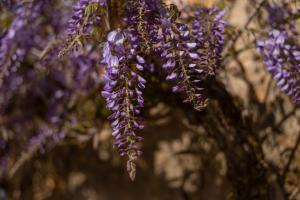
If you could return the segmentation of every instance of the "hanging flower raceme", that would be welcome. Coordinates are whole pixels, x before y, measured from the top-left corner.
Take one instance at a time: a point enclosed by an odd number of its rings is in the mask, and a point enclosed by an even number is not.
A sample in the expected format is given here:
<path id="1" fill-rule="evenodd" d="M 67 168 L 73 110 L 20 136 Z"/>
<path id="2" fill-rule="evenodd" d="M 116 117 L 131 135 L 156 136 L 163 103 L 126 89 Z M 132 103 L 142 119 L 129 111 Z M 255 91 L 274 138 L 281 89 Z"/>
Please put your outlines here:
<path id="1" fill-rule="evenodd" d="M 73 14 L 71 20 L 69 20 L 69 26 L 67 31 L 68 37 L 68 41 L 64 49 L 60 52 L 59 56 L 61 57 L 62 56 L 67 52 L 71 51 L 73 48 L 77 48 L 79 46 L 83 46 L 83 42 L 86 38 L 90 36 L 92 30 L 97 24 L 100 25 L 102 21 L 101 17 L 104 13 L 107 5 L 106 0 L 78 0 L 78 1 L 73 10 Z"/>
<path id="2" fill-rule="evenodd" d="M 136 54 L 135 46 L 131 45 L 134 38 L 126 32 L 111 31 L 108 36 L 108 40 L 105 44 L 103 50 L 103 61 L 106 65 L 105 84 L 104 90 L 101 95 L 106 98 L 107 104 L 107 108 L 112 111 L 112 115 L 108 119 L 112 121 L 113 136 L 115 139 L 115 145 L 119 150 L 121 156 L 127 156 L 127 170 L 132 180 L 135 178 L 136 165 L 135 163 L 137 159 L 141 154 L 140 148 L 138 143 L 142 141 L 142 138 L 136 134 L 136 131 L 143 129 L 139 115 L 140 115 L 141 109 L 144 105 L 144 100 L 142 94 L 146 81 L 134 70 L 143 70 L 143 65 L 145 61 L 142 57 Z"/>
<path id="3" fill-rule="evenodd" d="M 162 47 L 163 51 L 161 55 L 164 62 L 163 68 L 168 72 L 167 80 L 172 80 L 175 85 L 172 90 L 175 92 L 180 92 L 185 98 L 184 102 L 188 102 L 192 103 L 195 109 L 200 110 L 206 106 L 207 100 L 204 94 L 204 89 L 202 84 L 208 75 L 215 75 L 216 70 L 219 68 L 221 60 L 221 53 L 223 49 L 224 37 L 223 39 L 224 29 L 224 22 L 222 19 L 224 12 L 220 12 L 213 8 L 214 9 L 205 9 L 199 10 L 193 23 L 192 32 L 187 25 L 176 22 L 176 16 L 167 10 L 166 9 L 161 12 L 164 17 L 162 21 L 162 29 L 164 40 L 162 43 Z"/>
<path id="4" fill-rule="evenodd" d="M 264 41 L 259 41 L 257 45 L 259 51 L 263 54 L 266 67 L 273 77 L 277 81 L 277 85 L 297 103 L 300 103 L 300 50 L 299 46 L 289 43 L 289 35 L 286 31 L 275 30 L 270 31 L 268 39 Z"/>
<path id="5" fill-rule="evenodd" d="M 202 8 L 197 10 L 195 18 L 192 24 L 193 33 L 195 36 L 197 43 L 198 51 L 200 56 L 200 60 L 199 65 L 206 69 L 206 74 L 215 75 L 217 70 L 221 67 L 222 56 L 221 54 L 223 50 L 224 42 L 224 35 L 225 21 L 222 19 L 225 13 L 224 11 L 219 11 L 214 7 L 210 9 Z"/>
<path id="6" fill-rule="evenodd" d="M 153 44 L 158 43 L 160 35 L 158 34 L 160 21 L 159 14 L 160 7 L 164 4 L 159 0 L 129 0 L 126 5 L 127 11 L 126 16 L 127 28 L 130 32 L 130 34 L 135 36 L 136 40 L 132 41 L 137 45 L 139 45 L 139 49 L 143 52 L 148 53 L 153 50 Z"/>
<path id="7" fill-rule="evenodd" d="M 189 29 L 185 25 L 177 23 L 173 23 L 169 18 L 164 21 L 163 28 L 163 33 L 165 36 L 165 43 L 163 43 L 163 47 L 164 51 L 161 55 L 164 62 L 163 68 L 168 74 L 166 78 L 169 81 L 173 81 L 175 85 L 173 88 L 173 92 L 180 92 L 184 97 L 184 102 L 192 103 L 195 109 L 199 110 L 203 109 L 206 105 L 206 99 L 203 95 L 203 87 L 201 86 L 201 82 L 205 76 L 204 71 L 197 63 L 199 59 L 199 55 L 197 51 L 197 44 L 191 35 Z"/>
<path id="8" fill-rule="evenodd" d="M 102 0 L 79 0 L 74 8 L 73 15 L 70 21 L 69 20 L 68 35 L 70 36 L 78 34 L 79 35 L 84 34 L 88 34 L 87 32 L 88 26 L 98 22 L 101 21 L 100 16 L 97 12 L 102 7 L 106 6 L 106 1 Z"/>

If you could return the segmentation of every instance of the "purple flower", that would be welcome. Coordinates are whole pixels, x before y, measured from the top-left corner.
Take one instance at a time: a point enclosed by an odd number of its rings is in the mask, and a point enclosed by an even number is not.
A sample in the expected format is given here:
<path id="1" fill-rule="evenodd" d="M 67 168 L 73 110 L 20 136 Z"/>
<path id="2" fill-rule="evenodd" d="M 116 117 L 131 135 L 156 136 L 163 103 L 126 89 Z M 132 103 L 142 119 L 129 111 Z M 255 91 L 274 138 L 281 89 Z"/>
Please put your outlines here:
<path id="1" fill-rule="evenodd" d="M 0 2 L 0 6 L 4 6 L 5 8 L 13 10 L 17 5 L 16 0 L 1 0 Z"/>
<path id="2" fill-rule="evenodd" d="M 268 2 L 268 1 L 264 4 L 264 8 L 266 9 L 268 16 L 268 22 L 270 26 L 274 29 L 279 29 L 281 30 L 286 28 L 287 27 L 291 30 L 296 31 L 295 23 L 296 22 L 292 20 L 293 18 L 294 15 L 295 17 L 298 13 L 299 15 L 299 10 L 295 12 L 291 9 L 290 4 L 291 3 L 285 0 L 281 0 L 276 2 Z"/>
<path id="3" fill-rule="evenodd" d="M 69 20 L 69 24 L 67 32 L 69 37 L 67 42 L 65 45 L 64 49 L 60 51 L 59 56 L 60 57 L 64 55 L 66 53 L 79 46 L 83 46 L 83 41 L 91 34 L 92 30 L 96 26 L 102 26 L 101 22 L 102 22 L 101 18 L 104 13 L 104 9 L 107 5 L 106 0 L 78 0 L 77 4 L 76 5 L 73 10 L 73 14 L 71 19 Z"/>
<path id="4" fill-rule="evenodd" d="M 31 138 L 30 139 L 27 146 L 28 150 L 33 149 L 31 148 L 36 148 L 40 150 L 42 152 L 46 151 L 45 150 L 43 146 L 44 146 L 48 137 L 52 134 L 50 130 L 48 129 L 44 129 L 46 130 L 42 130 L 36 135 Z"/>
<path id="5" fill-rule="evenodd" d="M 92 9 L 93 8 L 98 9 L 99 7 L 103 7 L 107 5 L 105 0 L 78 0 L 77 4 L 76 5 L 73 10 L 73 15 L 70 21 L 69 20 L 68 35 L 70 36 L 78 34 L 79 35 L 83 34 L 87 34 L 87 31 L 88 25 L 91 25 L 97 21 L 101 21 L 100 17 L 101 16 L 97 15 L 92 19 L 90 18 L 93 13 L 88 8 L 90 5 Z"/>
<path id="6" fill-rule="evenodd" d="M 137 73 L 132 68 L 132 66 L 140 66 L 136 68 L 143 69 L 144 59 L 136 54 L 135 53 L 135 45 L 131 45 L 132 37 L 125 31 L 121 32 L 113 31 L 108 34 L 108 40 L 105 44 L 103 50 L 103 61 L 106 65 L 105 84 L 102 95 L 106 100 L 108 109 L 112 111 L 112 115 L 108 118 L 112 121 L 113 136 L 115 139 L 114 145 L 118 148 L 121 156 L 127 156 L 127 170 L 132 180 L 135 178 L 136 165 L 135 162 L 141 154 L 140 148 L 138 143 L 143 139 L 136 134 L 136 130 L 142 130 L 144 126 L 142 125 L 140 115 L 141 109 L 144 105 L 144 100 L 142 96 L 146 81 Z"/>
<path id="7" fill-rule="evenodd" d="M 176 22 L 171 14 L 167 11 L 161 13 L 164 17 L 161 23 L 163 37 L 161 58 L 163 59 L 163 68 L 168 74 L 166 79 L 174 82 L 173 92 L 180 92 L 184 97 L 184 102 L 192 103 L 195 109 L 200 110 L 206 106 L 207 100 L 204 94 L 203 82 L 207 77 L 209 75 L 215 75 L 216 72 L 220 65 L 221 59 L 221 53 L 223 49 L 224 37 L 224 22 L 222 19 L 224 12 L 218 12 L 215 8 L 209 9 L 205 9 L 203 8 L 198 11 L 192 25 L 192 30 L 189 29 L 187 25 Z"/>
<path id="8" fill-rule="evenodd" d="M 203 8 L 196 10 L 196 16 L 192 23 L 193 33 L 195 36 L 200 55 L 200 65 L 205 66 L 205 70 L 208 74 L 215 75 L 216 71 L 220 68 L 222 57 L 221 52 L 222 54 L 224 43 L 224 35 L 225 21 L 222 19 L 225 13 L 224 11 L 219 11 L 214 7 L 210 9 Z"/>
<path id="9" fill-rule="evenodd" d="M 16 16 L 15 18 L 6 32 L 6 33 L 0 40 L 0 88 L 3 83 L 4 79 L 12 73 L 16 72 L 18 68 L 23 60 L 25 56 L 26 51 L 28 51 L 32 46 L 34 34 L 38 27 L 37 19 L 41 11 L 42 7 L 45 3 L 45 1 L 40 0 L 35 2 L 23 3 L 17 8 L 16 12 Z"/>
<path id="10" fill-rule="evenodd" d="M 259 41 L 257 44 L 258 49 L 263 55 L 265 64 L 268 70 L 276 81 L 281 90 L 291 97 L 296 103 L 300 103 L 300 49 L 297 45 L 289 43 L 289 35 L 286 31 L 282 31 L 274 29 L 269 33 L 269 37 L 264 41 Z"/>
<path id="11" fill-rule="evenodd" d="M 162 2 L 159 0 L 129 0 L 126 5 L 127 11 L 126 19 L 128 30 L 132 36 L 132 43 L 138 46 L 141 52 L 149 53 L 154 50 L 153 44 L 157 43 L 160 39 L 159 30 L 159 26 L 160 22 L 159 13 L 160 8 L 163 6 Z"/>
<path id="12" fill-rule="evenodd" d="M 200 110 L 206 105 L 206 99 L 202 93 L 203 89 L 201 85 L 201 81 L 205 76 L 203 69 L 199 65 L 195 64 L 199 61 L 199 55 L 196 49 L 191 44 L 195 42 L 195 41 L 186 25 L 177 23 L 170 23 L 170 26 L 165 26 L 164 32 L 165 36 L 165 42 L 163 46 L 163 51 L 161 55 L 164 62 L 163 67 L 168 74 L 166 79 L 174 82 L 173 92 L 180 92 L 184 97 L 184 102 L 192 103 L 195 109 Z M 166 19 L 166 23 L 167 25 L 169 19 Z"/>

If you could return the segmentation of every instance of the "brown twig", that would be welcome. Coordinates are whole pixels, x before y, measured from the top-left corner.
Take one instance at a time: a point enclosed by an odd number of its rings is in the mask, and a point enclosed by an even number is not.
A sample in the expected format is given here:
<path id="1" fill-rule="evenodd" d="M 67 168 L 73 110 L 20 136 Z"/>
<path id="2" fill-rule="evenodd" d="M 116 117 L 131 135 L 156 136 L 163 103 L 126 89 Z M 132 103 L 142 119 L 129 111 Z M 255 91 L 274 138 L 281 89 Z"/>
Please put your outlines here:
<path id="1" fill-rule="evenodd" d="M 275 130 L 280 128 L 286 120 L 287 120 L 296 113 L 296 112 L 298 108 L 297 107 L 291 111 L 284 116 L 283 117 L 277 124 L 277 126 L 276 124 L 274 128 Z"/>
<path id="2" fill-rule="evenodd" d="M 291 165 L 294 158 L 297 150 L 300 144 L 300 133 L 298 133 L 298 136 L 295 144 L 289 157 L 289 159 L 283 171 L 282 176 L 282 177 L 285 182 L 286 177 Z"/>
<path id="3" fill-rule="evenodd" d="M 13 166 L 8 172 L 8 177 L 10 178 L 14 177 L 15 174 L 26 161 L 30 160 L 31 157 L 38 151 L 41 146 L 52 134 L 52 132 L 48 132 L 50 133 L 44 135 L 40 140 L 31 147 L 27 150 L 29 151 L 24 152 L 21 156 L 16 162 Z"/>
<path id="4" fill-rule="evenodd" d="M 264 4 L 265 4 L 266 0 L 262 0 L 256 7 L 255 11 L 252 14 L 248 19 L 243 28 L 243 29 L 247 29 L 250 24 L 254 18 L 258 13 Z M 238 39 L 240 38 L 243 33 L 242 31 L 239 31 L 237 35 L 235 36 L 237 37 L 232 38 L 234 39 L 230 41 L 232 41 L 229 49 L 233 48 Z"/>

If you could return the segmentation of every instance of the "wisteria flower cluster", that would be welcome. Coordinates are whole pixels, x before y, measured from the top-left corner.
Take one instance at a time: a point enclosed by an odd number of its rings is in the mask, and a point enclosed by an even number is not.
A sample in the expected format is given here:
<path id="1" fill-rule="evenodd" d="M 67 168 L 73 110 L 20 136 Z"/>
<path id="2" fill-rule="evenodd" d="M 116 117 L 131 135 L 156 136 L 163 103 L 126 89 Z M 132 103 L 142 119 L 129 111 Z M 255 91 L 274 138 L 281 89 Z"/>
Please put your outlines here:
<path id="1" fill-rule="evenodd" d="M 265 61 L 266 66 L 277 82 L 278 86 L 286 93 L 293 98 L 296 103 L 299 103 L 300 99 L 300 49 L 298 46 L 290 44 L 288 40 L 289 36 L 287 32 L 282 31 L 274 29 L 270 32 L 267 40 L 258 42 L 258 47 L 259 51 L 263 54 Z"/>
<path id="2" fill-rule="evenodd" d="M 102 0 L 79 0 L 76 5 L 73 9 L 73 13 L 72 17 L 69 21 L 69 24 L 67 32 L 68 36 L 68 41 L 64 49 L 60 52 L 60 56 L 63 56 L 66 52 L 70 51 L 74 48 L 78 48 L 78 46 L 83 46 L 84 40 L 89 37 L 92 33 L 93 29 L 97 26 L 101 26 L 102 19 L 102 15 L 106 14 L 104 8 L 106 8 L 106 1 Z"/>
<path id="3" fill-rule="evenodd" d="M 112 135 L 116 138 L 115 145 L 119 149 L 121 156 L 128 156 L 127 169 L 132 180 L 135 176 L 135 162 L 137 158 L 141 153 L 138 143 L 142 141 L 142 138 L 136 134 L 136 130 L 142 130 L 143 128 L 140 117 L 141 109 L 144 105 L 144 100 L 142 94 L 145 87 L 146 80 L 131 68 L 134 67 L 142 72 L 145 62 L 144 58 L 136 54 L 135 45 L 131 45 L 133 39 L 129 33 L 113 31 L 108 34 L 108 41 L 105 43 L 103 51 L 103 62 L 107 65 L 106 69 L 104 90 L 101 95 L 107 99 L 107 108 L 112 110 L 113 114 L 109 118 L 112 122 L 113 131 Z"/>
<path id="4" fill-rule="evenodd" d="M 164 35 L 162 47 L 163 51 L 161 55 L 164 62 L 162 67 L 169 73 L 166 79 L 169 80 L 175 80 L 175 86 L 173 87 L 173 91 L 182 93 L 185 98 L 184 102 L 189 102 L 193 104 L 195 109 L 200 110 L 206 106 L 207 101 L 203 93 L 204 88 L 201 86 L 201 82 L 208 76 L 215 75 L 216 70 L 220 67 L 221 55 L 224 40 L 223 35 L 224 27 L 225 23 L 222 19 L 224 12 L 219 12 L 214 8 L 210 10 L 206 9 L 201 9 L 196 11 L 196 16 L 192 24 L 192 29 L 190 30 L 188 26 L 184 24 L 175 21 L 173 17 L 168 13 L 164 16 L 162 23 L 162 30 Z"/>
<path id="5" fill-rule="evenodd" d="M 221 56 L 224 40 L 224 29 L 225 23 L 222 19 L 224 12 L 221 12 L 214 8 L 210 9 L 205 8 L 197 10 L 194 20 L 190 26 L 180 22 L 179 18 L 179 13 L 170 5 L 166 5 L 159 1 L 140 1 L 129 1 L 127 5 L 127 14 L 125 18 L 125 31 L 114 31 L 109 34 L 107 43 L 105 43 L 103 51 L 104 60 L 107 66 L 106 71 L 106 84 L 104 88 L 103 96 L 107 99 L 107 107 L 114 112 L 111 117 L 113 129 L 113 135 L 116 139 L 115 145 L 119 148 L 121 155 L 126 155 L 128 158 L 127 168 L 130 174 L 131 178 L 134 178 L 135 166 L 134 162 L 141 153 L 137 144 L 143 139 L 137 136 L 134 130 L 142 128 L 139 117 L 140 113 L 140 109 L 144 103 L 142 92 L 145 86 L 145 80 L 133 70 L 143 71 L 147 67 L 148 59 L 150 53 L 157 54 L 161 59 L 162 64 L 161 67 L 166 74 L 166 80 L 173 83 L 173 92 L 180 93 L 184 99 L 184 102 L 191 103 L 196 110 L 201 110 L 206 106 L 207 102 L 204 92 L 203 82 L 207 77 L 215 75 L 221 64 Z"/>
<path id="6" fill-rule="evenodd" d="M 268 98 L 274 82 L 296 104 L 300 104 L 300 39 L 299 34 L 300 6 L 297 0 L 254 0 L 242 2 L 251 12 L 242 27 L 236 26 L 234 17 L 237 1 L 219 0 L 197 1 L 193 0 L 0 0 L 0 200 L 4 188 L 15 198 L 49 198 L 53 195 L 58 198 L 63 197 L 54 193 L 68 192 L 88 197 L 90 182 L 83 181 L 94 173 L 85 173 L 89 168 L 78 169 L 85 159 L 69 156 L 84 147 L 84 151 L 98 150 L 99 159 L 104 162 L 103 169 L 112 164 L 118 167 L 124 162 L 130 179 L 135 180 L 138 165 L 146 171 L 150 160 L 161 173 L 170 172 L 166 168 L 160 153 L 170 152 L 169 143 L 173 154 L 181 160 L 188 155 L 188 160 L 192 159 L 191 167 L 184 165 L 175 181 L 183 195 L 187 197 L 185 186 L 202 176 L 199 163 L 222 164 L 220 179 L 230 183 L 230 188 L 237 189 L 228 195 L 235 199 L 240 199 L 269 197 L 268 184 L 271 176 L 279 180 L 283 196 L 287 197 L 290 180 L 290 172 L 296 173 L 295 157 L 300 141 L 299 135 L 292 151 L 287 151 L 286 163 L 275 170 L 262 146 L 277 147 L 270 143 L 267 133 L 285 132 L 285 120 L 297 118 L 297 105 L 287 105 L 288 98 Z M 252 47 L 256 47 L 271 78 L 263 95 L 251 79 L 261 70 L 248 70 L 257 58 Z M 150 139 L 146 145 L 143 141 L 154 136 L 143 136 L 144 129 L 157 131 L 162 126 L 169 130 L 180 132 L 187 130 L 181 143 L 170 141 L 179 134 L 162 136 L 163 142 L 155 143 Z M 84 178 L 78 186 L 72 182 L 79 175 Z M 32 177 L 32 184 L 26 186 L 22 180 Z M 44 154 L 56 146 L 50 154 L 33 157 L 36 152 Z M 111 146 L 120 156 L 112 158 Z M 65 156 L 70 158 L 70 165 L 63 165 Z M 31 159 L 43 157 L 43 161 L 27 162 Z M 258 75 L 261 85 L 267 80 Z M 154 154 L 148 154 L 149 149 L 159 150 Z M 46 193 L 44 197 L 39 193 L 44 187 Z M 248 88 L 240 94 L 235 93 L 242 88 Z M 47 179 L 44 185 L 35 184 Z M 283 118 L 277 125 L 277 116 Z M 199 157 L 203 152 L 210 156 Z M 161 138 L 160 132 L 152 134 Z M 251 163 L 250 167 L 239 163 Z M 247 181 L 248 189 L 242 188 Z M 33 189 L 32 196 L 27 188 Z M 223 192 L 228 192 L 227 184 Z M 296 195 L 297 189 L 290 194 Z M 258 170 L 260 176 L 254 176 Z M 249 170 L 248 177 L 243 177 Z"/>
<path id="7" fill-rule="evenodd" d="M 20 65 L 24 58 L 27 50 L 34 42 L 32 39 L 33 37 L 34 30 L 28 29 L 28 25 L 36 30 L 37 30 L 39 24 L 37 20 L 36 20 L 39 16 L 41 9 L 45 2 L 43 1 L 38 0 L 30 2 L 24 3 L 15 9 L 16 17 L 11 24 L 4 36 L 2 36 L 0 43 L 0 64 L 1 68 L 0 77 L 0 88 L 5 79 L 12 73 L 17 71 L 17 69 Z"/>
<path id="8" fill-rule="evenodd" d="M 267 12 L 268 16 L 268 22 L 273 29 L 277 29 L 282 30 L 287 28 L 291 31 L 295 31 L 296 26 L 295 28 L 296 23 L 293 19 L 299 15 L 299 7 L 298 10 L 293 10 L 291 7 L 291 2 L 286 0 L 281 0 L 272 2 L 267 1 L 264 3 L 264 7 Z M 291 23 L 286 23 L 289 22 Z"/>
<path id="9" fill-rule="evenodd" d="M 268 23 L 270 24 L 271 29 L 266 40 L 262 40 L 257 42 L 258 49 L 263 55 L 266 67 L 276 81 L 281 90 L 291 97 L 295 103 L 299 103 L 300 87 L 299 83 L 300 79 L 300 52 L 299 39 L 298 41 L 299 36 L 296 29 L 297 17 L 297 13 L 290 8 L 290 4 L 286 1 L 283 0 L 277 3 L 269 3 L 269 2 L 264 5 L 268 13 L 269 19 Z M 285 22 L 290 21 L 290 24 Z"/>
<path id="10" fill-rule="evenodd" d="M 73 112 L 78 94 L 84 95 L 91 92 L 100 84 L 101 80 L 98 71 L 98 63 L 100 56 L 93 50 L 93 45 L 87 45 L 83 48 L 66 55 L 64 59 L 57 59 L 61 44 L 60 40 L 52 42 L 57 32 L 61 38 L 66 31 L 65 28 L 67 24 L 65 19 L 59 18 L 63 16 L 67 19 L 69 15 L 68 5 L 73 2 L 67 1 L 59 1 L 52 4 L 46 0 L 36 0 L 32 1 L 11 1 L 1 2 L 0 7 L 0 16 L 2 17 L 1 10 L 10 17 L 0 18 L 0 27 L 1 31 L 0 40 L 0 88 L 0 111 L 1 115 L 0 124 L 1 128 L 0 141 L 0 158 L 1 162 L 0 169 L 0 176 L 2 176 L 2 169 L 6 167 L 6 158 L 14 158 L 13 154 L 17 148 L 21 155 L 26 155 L 27 151 L 32 152 L 32 149 L 38 149 L 42 144 L 48 147 L 57 143 L 64 138 L 64 130 L 69 129 L 68 126 L 78 126 L 78 117 Z M 53 11 L 58 12 L 53 16 Z M 54 133 L 52 135 L 44 133 Z M 5 20 L 3 24 L 1 20 Z M 32 107 L 27 105 L 35 105 Z"/>
<path id="11" fill-rule="evenodd" d="M 221 56 L 224 40 L 224 32 L 225 22 L 222 20 L 224 13 L 219 11 L 215 8 L 209 9 L 204 8 L 197 10 L 193 22 L 189 25 L 181 23 L 179 18 L 180 14 L 175 5 L 167 5 L 158 0 L 136 0 L 138 1 L 127 1 L 125 16 L 122 23 L 118 26 L 118 30 L 113 31 L 108 34 L 107 42 L 103 46 L 103 58 L 101 62 L 106 65 L 105 74 L 105 86 L 102 94 L 106 99 L 107 107 L 113 114 L 108 118 L 112 121 L 113 135 L 115 138 L 115 145 L 119 150 L 121 155 L 127 157 L 127 169 L 132 179 L 135 177 L 135 162 L 141 153 L 140 144 L 142 137 L 138 136 L 136 131 L 143 129 L 142 121 L 140 116 L 144 101 L 142 94 L 145 87 L 146 80 L 139 75 L 145 70 L 149 70 L 149 66 L 151 54 L 156 54 L 161 60 L 161 67 L 166 74 L 166 79 L 173 83 L 173 91 L 181 94 L 185 102 L 192 104 L 196 110 L 201 110 L 207 105 L 207 99 L 204 93 L 203 83 L 207 77 L 215 75 L 221 64 Z M 93 2 L 87 1 L 79 1 L 77 6 L 75 7 L 73 16 L 70 22 L 70 35 L 83 28 L 85 23 L 84 17 L 88 10 L 88 4 Z M 104 7 L 108 5 L 102 2 L 99 6 Z"/>
<path id="12" fill-rule="evenodd" d="M 167 4 L 160 0 L 129 0 L 125 2 L 100 0 L 78 0 L 72 11 L 64 8 L 64 12 L 57 16 L 52 15 L 43 6 L 48 4 L 48 0 L 34 0 L 18 4 L 13 1 L 6 2 L 7 8 L 16 12 L 15 17 L 8 28 L 0 38 L 0 53 L 1 81 L 12 71 L 25 71 L 26 76 L 20 77 L 20 85 L 39 85 L 31 91 L 22 91 L 26 97 L 31 95 L 33 100 L 42 101 L 47 112 L 36 111 L 54 131 L 66 133 L 62 130 L 78 122 L 78 118 L 67 112 L 72 112 L 78 93 L 85 94 L 103 87 L 102 96 L 106 101 L 106 107 L 111 113 L 108 118 L 111 122 L 114 145 L 127 160 L 127 170 L 132 180 L 135 176 L 137 159 L 142 154 L 141 147 L 142 137 L 138 135 L 144 127 L 142 109 L 145 103 L 143 94 L 149 77 L 154 76 L 159 76 L 164 79 L 173 92 L 180 95 L 185 103 L 190 103 L 196 110 L 201 111 L 206 107 L 208 100 L 205 90 L 205 81 L 214 77 L 221 67 L 224 38 L 225 21 L 223 20 L 224 12 L 214 8 L 207 8 L 199 7 L 192 9 L 193 17 L 187 24 L 174 4 Z M 72 12 L 69 22 L 57 18 L 60 16 L 65 16 Z M 26 65 L 27 58 L 35 60 L 36 66 Z M 44 133 L 49 131 L 39 126 L 36 132 Z M 11 74 L 8 84 L 17 83 Z M 22 82 L 26 77 L 31 77 L 32 82 Z M 29 147 L 34 142 L 34 138 L 40 138 L 38 133 L 29 143 Z M 37 76 L 37 70 L 43 71 L 43 75 Z M 55 42 L 44 43 L 45 38 Z M 38 28 L 42 24 L 48 28 L 42 29 Z M 70 5 L 72 1 L 67 1 L 66 5 Z M 21 69 L 14 67 L 22 65 Z M 46 134 L 40 134 L 43 139 Z M 56 9 L 54 2 L 52 9 Z M 43 19 L 38 17 L 42 13 Z M 68 30 L 61 31 L 64 27 Z M 63 122 L 68 121 L 68 126 Z M 51 87 L 47 84 L 52 82 Z"/>

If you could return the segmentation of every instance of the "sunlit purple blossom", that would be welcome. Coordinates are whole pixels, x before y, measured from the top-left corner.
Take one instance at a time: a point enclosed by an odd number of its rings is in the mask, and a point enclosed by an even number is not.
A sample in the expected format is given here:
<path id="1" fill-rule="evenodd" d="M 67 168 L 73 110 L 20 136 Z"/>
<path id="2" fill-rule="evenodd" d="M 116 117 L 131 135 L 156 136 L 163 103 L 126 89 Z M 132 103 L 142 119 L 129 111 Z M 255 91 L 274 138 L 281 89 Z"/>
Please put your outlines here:
<path id="1" fill-rule="evenodd" d="M 199 63 L 204 69 L 205 67 L 208 74 L 215 75 L 217 70 L 220 69 L 222 58 L 221 54 L 223 50 L 224 42 L 224 37 L 225 21 L 222 19 L 225 13 L 224 11 L 219 11 L 214 7 L 210 9 L 202 8 L 197 10 L 195 19 L 193 20 L 192 27 L 193 34 L 195 35 L 197 46 L 199 49 L 198 51 L 200 55 L 200 61 Z"/>
<path id="2" fill-rule="evenodd" d="M 140 117 L 141 109 L 144 106 L 143 91 L 146 81 L 136 72 L 131 68 L 135 66 L 141 70 L 143 69 L 143 65 L 145 61 L 142 57 L 136 54 L 136 50 L 134 45 L 132 45 L 132 36 L 125 32 L 112 31 L 109 34 L 103 49 L 103 62 L 107 65 L 106 70 L 104 91 L 103 89 L 102 96 L 107 100 L 107 108 L 112 111 L 112 115 L 108 118 L 112 121 L 113 137 L 116 139 L 114 144 L 119 150 L 121 156 L 126 156 L 128 160 L 127 163 L 127 170 L 129 173 L 132 180 L 135 176 L 136 165 L 135 163 L 137 159 L 141 154 L 140 148 L 138 143 L 142 141 L 142 138 L 136 134 L 136 130 L 142 130 L 144 126 L 142 125 Z"/>
<path id="3" fill-rule="evenodd" d="M 296 103 L 300 103 L 300 50 L 299 46 L 289 43 L 289 35 L 287 32 L 274 29 L 269 33 L 269 37 L 264 41 L 259 41 L 257 45 L 259 50 L 263 55 L 265 64 L 268 70 L 276 81 L 281 90 L 291 97 Z"/>
<path id="4" fill-rule="evenodd" d="M 164 39 L 162 46 L 163 51 L 161 55 L 164 62 L 162 67 L 168 74 L 166 79 L 174 82 L 173 91 L 181 93 L 184 97 L 184 102 L 188 102 L 192 103 L 195 109 L 200 110 L 206 106 L 206 98 L 204 94 L 203 82 L 208 75 L 214 75 L 221 63 L 221 53 L 223 49 L 224 37 L 224 22 L 222 19 L 224 12 L 220 12 L 214 8 L 210 9 L 200 9 L 197 14 L 193 22 L 193 28 L 191 31 L 187 25 L 176 22 L 168 12 L 161 12 L 165 16 L 162 21 L 162 28 Z"/>

